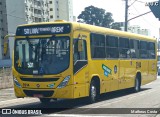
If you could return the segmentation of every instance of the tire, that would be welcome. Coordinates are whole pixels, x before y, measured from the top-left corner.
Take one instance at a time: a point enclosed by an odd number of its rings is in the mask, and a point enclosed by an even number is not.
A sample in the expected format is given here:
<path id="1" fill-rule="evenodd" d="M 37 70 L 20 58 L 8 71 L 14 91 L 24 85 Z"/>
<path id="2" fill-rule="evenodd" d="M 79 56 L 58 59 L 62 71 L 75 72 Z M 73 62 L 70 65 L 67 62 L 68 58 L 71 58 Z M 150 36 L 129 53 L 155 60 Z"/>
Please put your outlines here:
<path id="1" fill-rule="evenodd" d="M 139 92 L 141 88 L 140 80 L 137 76 L 135 80 L 134 92 Z"/>
<path id="2" fill-rule="evenodd" d="M 49 98 L 39 98 L 39 99 L 42 104 L 46 104 L 50 103 L 51 99 Z"/>
<path id="3" fill-rule="evenodd" d="M 98 94 L 99 96 L 98 91 L 98 87 L 96 85 L 94 80 L 92 80 L 90 86 L 89 98 L 89 102 L 92 103 L 96 102 L 98 98 Z"/>

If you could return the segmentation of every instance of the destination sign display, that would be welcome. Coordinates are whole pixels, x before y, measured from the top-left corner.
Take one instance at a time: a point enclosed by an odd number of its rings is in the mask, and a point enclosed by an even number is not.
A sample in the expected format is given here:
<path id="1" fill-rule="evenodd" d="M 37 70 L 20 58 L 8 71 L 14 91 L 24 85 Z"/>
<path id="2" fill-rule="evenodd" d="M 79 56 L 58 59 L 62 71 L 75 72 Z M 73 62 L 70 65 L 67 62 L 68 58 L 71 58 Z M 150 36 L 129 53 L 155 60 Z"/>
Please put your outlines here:
<path id="1" fill-rule="evenodd" d="M 48 25 L 44 24 L 46 25 L 40 25 L 24 26 L 18 27 L 16 33 L 17 36 L 24 36 L 39 35 L 45 35 L 60 34 L 66 34 L 70 33 L 71 29 L 71 28 L 70 24 L 46 24 Z"/>

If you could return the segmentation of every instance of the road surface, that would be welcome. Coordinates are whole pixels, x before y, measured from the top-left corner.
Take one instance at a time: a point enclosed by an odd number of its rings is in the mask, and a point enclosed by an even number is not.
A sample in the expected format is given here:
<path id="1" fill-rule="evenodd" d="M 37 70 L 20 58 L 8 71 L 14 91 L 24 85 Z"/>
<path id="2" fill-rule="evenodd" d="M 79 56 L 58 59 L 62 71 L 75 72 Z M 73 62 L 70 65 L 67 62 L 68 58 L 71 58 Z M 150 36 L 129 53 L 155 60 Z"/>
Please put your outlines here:
<path id="1" fill-rule="evenodd" d="M 11 92 L 7 95 L 5 96 L 9 98 L 6 98 L 1 94 L 2 90 L 0 90 L 0 108 L 4 108 L 21 109 L 23 110 L 27 109 L 40 110 L 42 109 L 42 114 L 41 116 L 89 116 L 124 116 L 129 117 L 127 116 L 134 117 L 160 117 L 160 77 L 158 77 L 156 81 L 153 82 L 143 86 L 141 91 L 137 93 L 133 93 L 128 90 L 123 90 L 105 94 L 101 95 L 101 97 L 99 101 L 93 104 L 88 104 L 86 98 L 81 99 L 69 100 L 62 100 L 54 101 L 47 105 L 45 105 L 41 104 L 39 100 L 35 98 L 24 98 L 16 99 L 13 94 L 13 89 L 7 89 Z M 3 93 L 8 92 L 3 90 Z"/>

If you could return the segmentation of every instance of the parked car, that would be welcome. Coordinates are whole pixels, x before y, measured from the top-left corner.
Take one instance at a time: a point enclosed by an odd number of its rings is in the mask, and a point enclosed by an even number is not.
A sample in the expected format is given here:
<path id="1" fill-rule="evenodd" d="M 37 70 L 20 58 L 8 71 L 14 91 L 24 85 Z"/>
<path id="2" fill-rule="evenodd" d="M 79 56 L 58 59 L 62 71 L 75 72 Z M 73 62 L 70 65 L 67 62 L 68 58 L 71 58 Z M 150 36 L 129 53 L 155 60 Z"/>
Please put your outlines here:
<path id="1" fill-rule="evenodd" d="M 160 74 L 160 61 L 158 61 L 157 64 L 157 70 L 159 76 Z"/>

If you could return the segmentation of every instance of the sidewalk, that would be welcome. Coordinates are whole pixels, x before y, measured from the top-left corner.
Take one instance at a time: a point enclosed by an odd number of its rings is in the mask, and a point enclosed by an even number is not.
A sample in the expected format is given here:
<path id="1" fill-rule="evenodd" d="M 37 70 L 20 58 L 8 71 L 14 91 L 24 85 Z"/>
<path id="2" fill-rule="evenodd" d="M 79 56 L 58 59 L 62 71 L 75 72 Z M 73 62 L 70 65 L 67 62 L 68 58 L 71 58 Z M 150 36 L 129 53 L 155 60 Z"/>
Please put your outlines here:
<path id="1" fill-rule="evenodd" d="M 0 89 L 0 102 L 3 101 L 9 100 L 16 99 L 15 95 L 14 94 L 14 89 L 12 88 L 9 88 L 5 89 Z"/>
<path id="2" fill-rule="evenodd" d="M 0 89 L 0 108 L 6 108 L 11 106 L 15 106 L 22 105 L 20 106 L 27 104 L 34 103 L 38 103 L 36 102 L 40 103 L 38 98 L 32 98 L 28 97 L 24 98 L 16 98 L 14 94 L 14 89 L 13 88 L 9 88 L 7 89 Z"/>
<path id="3" fill-rule="evenodd" d="M 12 88 L 13 86 L 13 78 L 11 70 L 11 68 L 0 68 L 0 91 L 1 89 Z"/>

